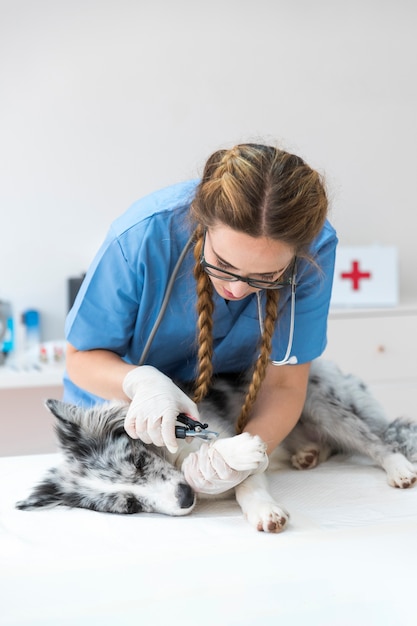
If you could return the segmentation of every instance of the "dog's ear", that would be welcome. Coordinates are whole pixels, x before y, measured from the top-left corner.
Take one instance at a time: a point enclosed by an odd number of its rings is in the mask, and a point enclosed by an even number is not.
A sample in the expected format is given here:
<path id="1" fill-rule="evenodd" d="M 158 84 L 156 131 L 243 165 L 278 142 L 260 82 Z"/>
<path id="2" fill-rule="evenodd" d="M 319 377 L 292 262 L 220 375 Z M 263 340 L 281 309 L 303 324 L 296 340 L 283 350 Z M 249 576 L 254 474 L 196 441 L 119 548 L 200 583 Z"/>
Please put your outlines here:
<path id="1" fill-rule="evenodd" d="M 49 399 L 45 401 L 45 405 L 56 418 L 63 420 L 73 422 L 78 424 L 82 421 L 82 417 L 85 411 L 84 409 L 75 405 L 58 400 L 54 399 Z"/>
<path id="2" fill-rule="evenodd" d="M 16 503 L 16 508 L 23 510 L 29 510 L 38 508 L 53 507 L 63 502 L 62 494 L 58 486 L 53 479 L 47 478 L 36 486 L 28 498 Z"/>
<path id="3" fill-rule="evenodd" d="M 55 417 L 60 417 L 63 412 L 65 407 L 64 408 L 65 403 L 55 399 L 49 399 L 45 401 L 45 405 Z"/>
<path id="4" fill-rule="evenodd" d="M 55 426 L 56 433 L 59 440 L 60 446 L 64 453 L 68 452 L 78 458 L 87 452 L 83 449 L 82 424 L 86 411 L 84 408 L 68 403 L 53 399 L 48 399 L 45 404 L 50 411 L 57 419 Z"/>
<path id="5" fill-rule="evenodd" d="M 48 399 L 45 404 L 46 406 L 61 423 L 67 424 L 71 423 L 80 427 L 85 434 L 91 437 L 98 437 L 107 432 L 111 432 L 116 430 L 123 426 L 124 419 L 126 415 L 128 404 L 123 402 L 107 402 L 99 403 L 89 408 L 83 407 L 53 399 Z"/>
<path id="6" fill-rule="evenodd" d="M 60 447 L 65 454 L 82 461 L 97 453 L 97 450 L 102 448 L 103 442 L 108 437 L 114 437 L 119 438 L 123 436 L 129 438 L 123 427 L 123 423 L 128 405 L 121 402 L 98 404 L 90 408 L 86 408 L 56 400 L 48 399 L 45 404 L 57 419 L 55 425 L 56 433 L 59 440 Z"/>
<path id="7" fill-rule="evenodd" d="M 46 406 L 50 411 L 58 420 L 57 428 L 62 430 L 69 429 L 69 433 L 74 431 L 73 425 L 77 427 L 82 426 L 85 419 L 86 409 L 72 404 L 53 399 L 48 399 L 45 403 Z"/>

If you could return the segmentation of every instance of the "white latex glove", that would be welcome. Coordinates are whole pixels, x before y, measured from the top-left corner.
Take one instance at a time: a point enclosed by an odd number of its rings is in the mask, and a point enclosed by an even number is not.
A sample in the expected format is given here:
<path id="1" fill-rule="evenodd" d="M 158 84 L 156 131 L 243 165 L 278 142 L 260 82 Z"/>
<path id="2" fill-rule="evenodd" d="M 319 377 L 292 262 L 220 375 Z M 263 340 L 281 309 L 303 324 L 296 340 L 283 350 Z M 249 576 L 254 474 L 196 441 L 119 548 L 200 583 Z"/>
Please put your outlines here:
<path id="1" fill-rule="evenodd" d="M 124 426 L 127 433 L 133 438 L 139 438 L 145 443 L 152 443 L 157 446 L 166 446 L 171 453 L 177 452 L 178 444 L 175 435 L 175 427 L 176 419 L 179 413 L 184 413 L 194 419 L 199 421 L 199 414 L 196 404 L 168 377 L 152 366 L 144 365 L 130 371 L 125 377 L 123 383 L 123 389 L 126 395 L 132 400 L 125 419 Z"/>
<path id="2" fill-rule="evenodd" d="M 209 444 L 203 443 L 197 451 L 192 453 L 185 458 L 182 465 L 182 471 L 188 484 L 197 492 L 214 495 L 222 493 L 236 486 L 252 474 L 265 471 L 269 461 L 266 452 L 266 446 L 259 437 L 253 437 L 247 433 L 242 434 L 231 438 L 218 440 Z"/>

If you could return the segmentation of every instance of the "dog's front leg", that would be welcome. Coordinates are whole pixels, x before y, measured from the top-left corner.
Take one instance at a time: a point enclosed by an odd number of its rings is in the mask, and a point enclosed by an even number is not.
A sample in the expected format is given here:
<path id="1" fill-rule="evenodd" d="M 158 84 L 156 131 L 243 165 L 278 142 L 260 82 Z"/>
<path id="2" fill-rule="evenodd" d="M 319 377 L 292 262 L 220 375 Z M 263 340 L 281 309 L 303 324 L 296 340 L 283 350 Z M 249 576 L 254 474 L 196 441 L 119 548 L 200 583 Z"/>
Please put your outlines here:
<path id="1" fill-rule="evenodd" d="M 258 530 L 267 532 L 278 533 L 284 529 L 289 519 L 289 514 L 285 509 L 275 502 L 268 490 L 267 479 L 264 473 L 252 474 L 235 488 L 236 499 L 249 523 Z"/>

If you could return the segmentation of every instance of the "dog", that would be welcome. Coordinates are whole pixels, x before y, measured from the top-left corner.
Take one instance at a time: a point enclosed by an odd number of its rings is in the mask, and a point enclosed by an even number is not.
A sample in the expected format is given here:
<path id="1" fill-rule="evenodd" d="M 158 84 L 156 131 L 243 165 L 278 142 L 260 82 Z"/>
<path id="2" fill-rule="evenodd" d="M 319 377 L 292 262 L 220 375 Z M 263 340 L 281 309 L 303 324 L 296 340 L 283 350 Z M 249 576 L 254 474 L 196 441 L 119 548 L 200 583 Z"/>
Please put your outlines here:
<path id="1" fill-rule="evenodd" d="M 194 436 L 191 443 L 180 441 L 178 453 L 172 454 L 165 449 L 145 444 L 128 436 L 123 426 L 128 404 L 112 402 L 85 409 L 56 400 L 47 400 L 46 405 L 56 418 L 56 430 L 62 454 L 62 464 L 52 468 L 26 499 L 15 504 L 18 509 L 28 510 L 59 505 L 123 514 L 149 512 L 178 516 L 190 513 L 196 504 L 196 495 L 186 482 L 180 470 L 183 459 L 202 443 Z M 297 469 L 310 469 L 339 452 L 358 453 L 367 456 L 385 471 L 389 485 L 403 489 L 413 486 L 417 480 L 417 423 L 407 419 L 397 419 L 390 424 L 382 409 L 362 381 L 351 375 L 344 375 L 334 363 L 319 359 L 312 362 L 305 404 L 297 425 L 271 456 L 270 463 L 288 461 Z M 199 406 L 202 421 L 208 421 L 211 429 L 219 432 L 219 439 L 209 445 L 215 446 L 229 466 L 237 470 L 251 470 L 264 453 L 265 445 L 259 437 L 244 433 L 235 436 L 234 425 L 247 389 L 247 377 L 217 376 L 210 392 Z M 289 514 L 270 494 L 265 473 L 253 473 L 234 489 L 236 499 L 249 523 L 260 531 L 278 533 L 288 525 Z"/>

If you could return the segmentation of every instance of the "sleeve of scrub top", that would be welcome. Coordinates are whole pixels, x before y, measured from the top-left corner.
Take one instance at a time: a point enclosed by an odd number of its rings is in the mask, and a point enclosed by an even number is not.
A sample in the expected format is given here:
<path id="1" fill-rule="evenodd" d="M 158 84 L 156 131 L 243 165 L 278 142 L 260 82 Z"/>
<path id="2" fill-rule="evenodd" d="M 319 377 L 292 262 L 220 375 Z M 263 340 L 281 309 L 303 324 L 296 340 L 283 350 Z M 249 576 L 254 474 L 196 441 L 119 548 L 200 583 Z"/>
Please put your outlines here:
<path id="1" fill-rule="evenodd" d="M 87 273 L 73 306 L 67 317 L 65 329 L 67 340 L 79 350 L 86 350 L 98 348 L 110 350 L 122 356 L 126 353 L 127 347 L 132 336 L 138 309 L 139 294 L 141 290 L 142 278 L 138 272 L 133 270 L 124 256 L 118 240 L 110 234 L 100 249 Z"/>
<path id="2" fill-rule="evenodd" d="M 327 321 L 333 281 L 337 237 L 333 231 L 333 235 L 327 238 L 316 253 L 317 268 L 310 263 L 300 262 L 300 271 L 297 276 L 297 286 L 295 300 L 295 321 L 293 343 L 290 356 L 297 357 L 297 363 L 305 363 L 319 357 L 324 351 L 327 341 Z M 273 339 L 272 362 L 282 360 L 287 349 L 290 330 L 290 300 L 287 300 L 285 306 L 280 315 L 277 327 L 278 331 Z"/>

